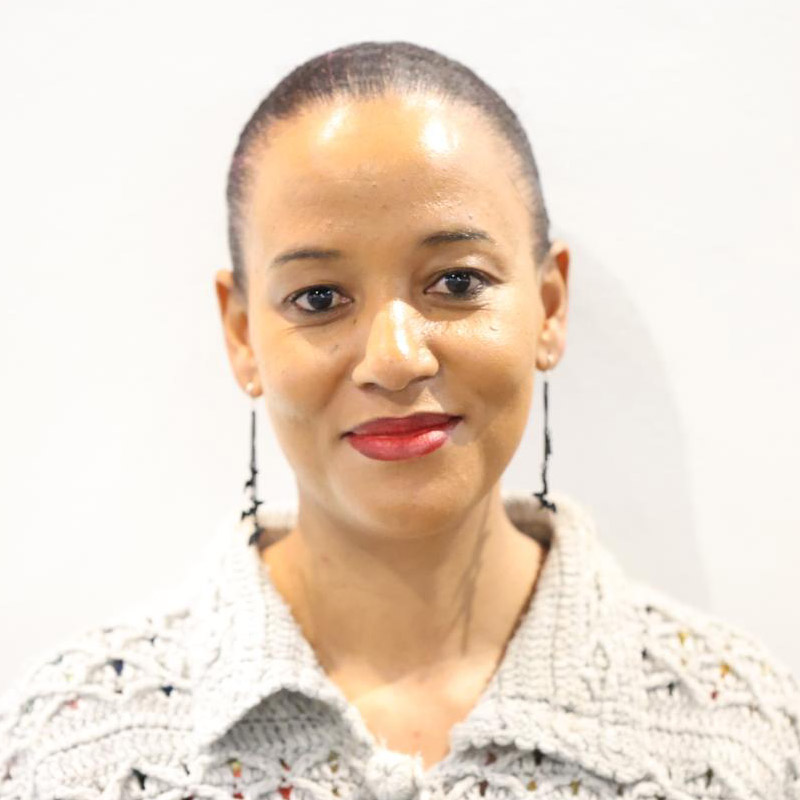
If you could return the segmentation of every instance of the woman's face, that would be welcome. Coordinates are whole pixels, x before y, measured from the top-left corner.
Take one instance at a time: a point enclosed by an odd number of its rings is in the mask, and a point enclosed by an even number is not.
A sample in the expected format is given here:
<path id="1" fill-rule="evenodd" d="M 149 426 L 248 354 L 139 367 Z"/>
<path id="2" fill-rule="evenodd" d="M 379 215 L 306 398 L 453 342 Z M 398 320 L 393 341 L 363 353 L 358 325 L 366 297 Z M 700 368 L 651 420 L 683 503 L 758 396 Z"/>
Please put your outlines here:
<path id="1" fill-rule="evenodd" d="M 231 271 L 217 273 L 217 289 L 231 363 L 242 388 L 251 380 L 263 395 L 275 433 L 296 476 L 301 503 L 317 507 L 336 518 L 388 536 L 413 536 L 453 518 L 453 509 L 470 507 L 494 487 L 517 448 L 529 418 L 535 370 L 548 366 L 547 353 L 557 362 L 564 345 L 568 251 L 556 242 L 538 284 L 524 186 L 514 179 L 509 147 L 477 112 L 466 105 L 443 105 L 430 96 L 392 96 L 370 101 L 344 101 L 316 107 L 271 127 L 269 144 L 253 150 L 253 186 L 244 215 L 242 240 L 249 294 L 243 301 L 232 290 Z M 344 433 L 375 417 L 407 416 L 419 411 L 437 411 L 462 417 L 443 446 L 422 456 L 380 461 L 355 450 Z M 488 237 L 423 243 L 432 233 L 470 229 L 482 231 Z M 283 260 L 279 256 L 298 249 L 318 251 Z"/>

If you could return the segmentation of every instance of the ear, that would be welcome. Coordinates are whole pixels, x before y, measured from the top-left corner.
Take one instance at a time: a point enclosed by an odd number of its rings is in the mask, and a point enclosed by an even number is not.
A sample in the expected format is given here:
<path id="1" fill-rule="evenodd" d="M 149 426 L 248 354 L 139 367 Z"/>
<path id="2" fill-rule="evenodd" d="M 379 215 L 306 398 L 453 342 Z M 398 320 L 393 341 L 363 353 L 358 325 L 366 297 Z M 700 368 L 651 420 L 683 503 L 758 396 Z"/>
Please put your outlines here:
<path id="1" fill-rule="evenodd" d="M 568 286 L 570 255 L 567 245 L 562 240 L 554 240 L 549 250 L 542 268 L 540 291 L 544 312 L 540 349 L 537 353 L 537 366 L 542 370 L 550 369 L 559 362 L 565 350 L 568 306 Z M 548 353 L 553 355 L 552 365 L 548 359 Z"/>
<path id="2" fill-rule="evenodd" d="M 257 396 L 260 392 L 256 362 L 250 343 L 246 299 L 234 284 L 232 271 L 221 269 L 215 274 L 215 286 L 228 355 L 234 375 L 241 388 L 246 391 L 247 383 L 252 381 L 255 386 L 250 396 Z"/>

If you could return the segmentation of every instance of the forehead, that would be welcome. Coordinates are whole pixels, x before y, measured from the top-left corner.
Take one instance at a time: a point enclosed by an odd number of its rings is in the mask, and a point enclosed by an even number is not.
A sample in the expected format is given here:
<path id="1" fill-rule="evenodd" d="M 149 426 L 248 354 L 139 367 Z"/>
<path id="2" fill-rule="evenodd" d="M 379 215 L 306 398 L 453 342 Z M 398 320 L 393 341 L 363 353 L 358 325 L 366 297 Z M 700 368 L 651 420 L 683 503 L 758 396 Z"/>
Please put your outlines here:
<path id="1" fill-rule="evenodd" d="M 517 236 L 527 224 L 528 214 L 509 144 L 491 126 L 480 111 L 463 104 L 446 104 L 429 95 L 403 96 L 391 95 L 371 100 L 339 100 L 311 106 L 292 118 L 274 123 L 264 145 L 257 144 L 252 150 L 252 181 L 247 212 L 248 222 L 264 236 L 276 235 L 282 244 L 287 236 L 319 230 L 321 225 L 341 231 L 351 228 L 363 235 L 367 224 L 374 230 L 401 235 L 410 223 L 440 222 L 444 217 L 488 227 L 496 237 Z"/>

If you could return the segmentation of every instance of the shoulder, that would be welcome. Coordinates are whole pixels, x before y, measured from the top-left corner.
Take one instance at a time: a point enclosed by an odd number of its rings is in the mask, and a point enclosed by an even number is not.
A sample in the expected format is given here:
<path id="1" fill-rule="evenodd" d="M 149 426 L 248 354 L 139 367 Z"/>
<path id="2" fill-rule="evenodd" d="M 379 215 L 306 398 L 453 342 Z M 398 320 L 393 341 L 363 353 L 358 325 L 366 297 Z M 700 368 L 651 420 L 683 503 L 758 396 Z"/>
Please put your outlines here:
<path id="1" fill-rule="evenodd" d="M 761 772 L 765 783 L 771 780 L 785 793 L 780 796 L 800 798 L 800 684 L 791 670 L 754 634 L 718 616 L 685 603 L 645 583 L 628 580 L 631 609 L 638 631 L 648 725 L 660 747 L 680 740 L 684 748 L 694 746 L 709 763 L 704 778 L 709 781 L 716 772 L 718 779 L 726 777 L 730 791 L 740 782 L 739 790 L 744 791 L 748 782 Z"/>
<path id="2" fill-rule="evenodd" d="M 0 696 L 0 797 L 51 797 L 72 793 L 80 797 L 98 795 L 108 784 L 136 778 L 129 765 L 142 756 L 157 762 L 180 750 L 180 739 L 189 729 L 189 708 L 190 700 L 186 637 L 190 618 L 189 608 L 179 606 L 167 612 L 135 617 L 80 632 L 30 660 L 13 685 Z"/>

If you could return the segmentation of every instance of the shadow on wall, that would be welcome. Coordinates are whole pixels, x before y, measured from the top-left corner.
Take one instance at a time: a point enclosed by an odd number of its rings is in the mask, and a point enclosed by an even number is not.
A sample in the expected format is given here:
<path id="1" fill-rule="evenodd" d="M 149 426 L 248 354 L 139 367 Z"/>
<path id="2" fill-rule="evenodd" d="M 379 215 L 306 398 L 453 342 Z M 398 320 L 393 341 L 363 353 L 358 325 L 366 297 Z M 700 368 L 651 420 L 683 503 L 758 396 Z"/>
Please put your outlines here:
<path id="1" fill-rule="evenodd" d="M 710 610 L 710 600 L 696 535 L 684 430 L 660 354 L 640 311 L 632 304 L 624 289 L 607 270 L 568 235 L 563 235 L 571 250 L 566 351 L 560 363 L 548 377 L 549 421 L 552 448 L 548 466 L 548 490 L 566 492 L 593 514 L 601 541 L 613 552 L 629 575 L 699 608 Z M 533 404 L 526 434 L 502 481 L 504 488 L 540 491 L 544 449 L 542 373 L 537 373 Z"/>

